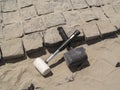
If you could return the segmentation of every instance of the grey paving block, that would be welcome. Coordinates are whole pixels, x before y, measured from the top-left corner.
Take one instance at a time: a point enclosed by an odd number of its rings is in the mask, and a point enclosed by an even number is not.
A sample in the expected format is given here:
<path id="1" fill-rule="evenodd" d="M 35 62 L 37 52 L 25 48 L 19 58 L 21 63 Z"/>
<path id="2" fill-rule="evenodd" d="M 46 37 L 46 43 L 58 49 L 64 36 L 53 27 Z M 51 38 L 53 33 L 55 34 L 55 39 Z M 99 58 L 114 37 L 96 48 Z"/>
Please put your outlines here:
<path id="1" fill-rule="evenodd" d="M 78 11 L 67 11 L 63 13 L 65 17 L 67 25 L 68 25 L 72 26 L 78 24 L 82 24 L 83 22 L 80 17 L 80 12 Z"/>
<path id="2" fill-rule="evenodd" d="M 95 22 L 91 22 L 87 23 L 83 25 L 83 29 L 85 36 L 86 40 L 89 40 L 97 38 L 100 36 L 100 33 L 97 26 Z"/>
<path id="3" fill-rule="evenodd" d="M 17 0 L 19 7 L 21 8 L 29 6 L 33 4 L 33 0 Z"/>
<path id="4" fill-rule="evenodd" d="M 120 14 L 120 4 L 116 5 L 113 5 L 113 7 L 116 13 L 119 14 Z"/>
<path id="5" fill-rule="evenodd" d="M 89 6 L 103 6 L 104 5 L 102 0 L 86 0 Z"/>
<path id="6" fill-rule="evenodd" d="M 3 42 L 4 38 L 3 34 L 2 25 L 0 23 L 0 46 L 2 42 Z"/>
<path id="7" fill-rule="evenodd" d="M 2 12 L 2 2 L 0 2 L 0 24 L 2 21 L 2 17 L 3 19 Z"/>
<path id="8" fill-rule="evenodd" d="M 105 14 L 108 18 L 114 17 L 116 15 L 115 11 L 112 6 L 113 5 L 106 5 L 102 7 L 103 10 Z"/>
<path id="9" fill-rule="evenodd" d="M 103 11 L 101 7 L 92 7 L 92 10 L 95 15 L 101 20 L 104 20 L 108 18 L 105 16 Z"/>
<path id="10" fill-rule="evenodd" d="M 82 9 L 81 11 L 80 9 L 80 14 L 83 21 L 87 22 L 91 21 L 96 20 L 99 18 L 96 16 L 95 15 L 91 9 Z"/>
<path id="11" fill-rule="evenodd" d="M 52 13 L 54 14 L 45 15 L 44 18 L 45 22 L 47 27 L 53 27 L 54 26 L 66 24 L 66 21 L 62 13 Z"/>
<path id="12" fill-rule="evenodd" d="M 26 52 L 32 52 L 39 49 L 43 47 L 43 43 L 42 36 L 41 37 L 40 33 L 33 33 L 31 34 L 26 35 L 23 37 L 23 41 L 24 47 Z"/>
<path id="13" fill-rule="evenodd" d="M 78 24 L 79 25 L 68 26 L 70 25 L 61 26 L 63 27 L 65 31 L 68 36 L 68 37 L 74 33 L 76 31 L 74 30 L 79 30 L 81 32 L 79 36 L 80 37 L 84 37 L 84 35 L 83 28 Z"/>
<path id="14" fill-rule="evenodd" d="M 15 0 L 3 0 L 2 5 L 2 11 L 5 12 L 13 11 L 17 10 L 17 1 Z"/>
<path id="15" fill-rule="evenodd" d="M 19 12 L 6 12 L 8 13 L 3 13 L 3 23 L 6 24 L 16 23 L 20 21 L 20 19 Z"/>
<path id="16" fill-rule="evenodd" d="M 61 35 L 60 37 L 58 30 L 57 32 L 57 28 L 51 28 L 47 30 L 44 35 L 44 42 L 46 46 L 48 45 L 53 46 L 51 45 L 56 45 L 61 41 L 62 41 Z"/>
<path id="17" fill-rule="evenodd" d="M 81 9 L 89 7 L 88 6 L 85 0 L 71 0 L 73 7 L 73 9 Z"/>
<path id="18" fill-rule="evenodd" d="M 3 3 L 4 2 L 0 1 L 0 13 L 2 11 L 2 7 Z"/>
<path id="19" fill-rule="evenodd" d="M 0 62 L 2 59 L 2 54 L 0 50 Z"/>
<path id="20" fill-rule="evenodd" d="M 118 15 L 109 19 L 114 26 L 118 29 L 120 29 L 120 18 L 119 20 L 120 16 Z"/>
<path id="21" fill-rule="evenodd" d="M 109 20 L 101 20 L 97 22 L 98 27 L 100 31 L 101 35 L 108 34 L 116 31 L 116 28 L 111 24 Z"/>
<path id="22" fill-rule="evenodd" d="M 8 59 L 17 58 L 24 56 L 24 52 L 22 43 L 21 39 L 11 39 L 13 40 L 9 40 L 2 43 L 1 48 L 2 54 L 4 59 Z"/>
<path id="23" fill-rule="evenodd" d="M 38 15 L 41 15 L 51 13 L 54 11 L 51 3 L 51 0 L 38 0 L 35 5 Z"/>
<path id="24" fill-rule="evenodd" d="M 21 37 L 23 34 L 23 29 L 21 24 L 19 23 L 14 24 L 6 25 L 3 29 L 3 33 L 6 40 L 13 39 L 14 38 Z"/>
<path id="25" fill-rule="evenodd" d="M 20 12 L 21 12 L 21 16 L 23 19 L 24 20 L 30 19 L 36 16 L 36 12 L 34 6 L 29 6 L 31 7 L 26 7 L 21 9 Z"/>
<path id="26" fill-rule="evenodd" d="M 111 4 L 115 1 L 117 0 L 102 0 L 105 5 Z"/>
<path id="27" fill-rule="evenodd" d="M 114 1 L 110 4 L 113 5 L 120 5 L 120 0 L 112 0 Z"/>
<path id="28" fill-rule="evenodd" d="M 30 33 L 38 31 L 42 31 L 46 29 L 46 28 L 45 24 L 44 24 L 42 19 L 40 18 L 33 18 L 30 20 L 28 20 L 24 22 L 23 23 L 24 32 L 27 34 L 28 33 Z"/>
<path id="29" fill-rule="evenodd" d="M 52 5 L 54 9 L 54 11 L 67 11 L 72 9 L 72 4 L 71 6 L 70 0 L 52 0 Z"/>
<path id="30" fill-rule="evenodd" d="M 0 22 L 1 24 L 3 20 L 3 16 L 1 12 L 0 13 Z"/>

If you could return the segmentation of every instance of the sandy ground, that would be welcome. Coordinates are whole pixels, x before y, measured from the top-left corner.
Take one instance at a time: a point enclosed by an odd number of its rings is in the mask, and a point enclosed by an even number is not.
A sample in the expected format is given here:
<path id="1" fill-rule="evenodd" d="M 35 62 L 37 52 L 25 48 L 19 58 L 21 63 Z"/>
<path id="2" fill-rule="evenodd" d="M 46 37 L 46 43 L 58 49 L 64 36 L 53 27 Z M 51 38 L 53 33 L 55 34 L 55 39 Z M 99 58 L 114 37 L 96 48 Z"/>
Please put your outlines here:
<path id="1" fill-rule="evenodd" d="M 120 80 L 120 70 L 119 66 L 118 68 L 115 67 L 116 63 L 120 61 L 120 53 L 119 55 L 120 49 L 120 36 L 117 36 L 119 37 L 108 39 L 102 40 L 102 41 L 95 44 L 90 45 L 84 44 L 83 47 L 86 48 L 86 51 L 88 55 L 88 61 L 89 59 L 90 66 L 86 68 L 81 70 L 82 71 L 77 71 L 73 73 L 70 70 L 66 65 L 66 63 L 65 61 L 61 61 L 61 63 L 55 66 L 54 63 L 55 63 L 62 58 L 64 52 L 65 54 L 66 50 L 63 51 L 52 60 L 48 65 L 53 65 L 53 68 L 52 69 L 53 75 L 47 77 L 43 77 L 35 68 L 33 65 L 34 58 L 25 60 L 15 63 L 8 63 L 4 65 L 0 66 L 0 90 L 22 90 L 27 89 L 30 85 L 32 83 L 34 84 L 36 88 L 35 90 L 120 90 L 120 84 L 119 86 Z M 40 58 L 44 59 L 48 59 L 47 58 L 50 54 L 48 53 L 47 55 L 44 55 Z"/>

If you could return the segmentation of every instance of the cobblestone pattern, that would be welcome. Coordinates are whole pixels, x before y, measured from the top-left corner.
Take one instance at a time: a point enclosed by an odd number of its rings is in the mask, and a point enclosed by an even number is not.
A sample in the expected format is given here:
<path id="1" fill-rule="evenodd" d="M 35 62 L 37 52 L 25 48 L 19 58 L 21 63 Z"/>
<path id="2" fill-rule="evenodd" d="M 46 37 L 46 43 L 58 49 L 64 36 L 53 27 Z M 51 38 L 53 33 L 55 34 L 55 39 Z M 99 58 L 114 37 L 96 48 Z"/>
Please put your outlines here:
<path id="1" fill-rule="evenodd" d="M 116 32 L 120 27 L 120 19 L 119 21 L 120 15 L 120 0 L 0 0 L 0 44 L 2 52 L 4 58 L 9 58 L 20 56 L 24 54 L 23 49 L 27 52 L 35 50 L 44 46 L 42 43 L 46 43 L 44 45 L 51 45 L 56 44 L 62 41 L 61 37 L 60 37 L 58 32 L 57 29 L 58 26 L 63 26 L 68 36 L 76 29 L 80 30 L 82 35 L 78 35 L 86 38 L 84 39 L 86 40 L 90 40 L 101 36 L 101 38 L 104 34 L 108 34 L 112 32 Z M 12 54 L 11 52 L 15 50 L 19 52 L 17 53 L 13 52 Z M 7 52 L 9 48 L 11 53 L 7 53 Z M 19 37 L 21 40 L 16 41 Z M 18 47 L 16 48 L 14 50 L 14 47 Z M 41 35 L 42 32 L 42 37 Z"/>

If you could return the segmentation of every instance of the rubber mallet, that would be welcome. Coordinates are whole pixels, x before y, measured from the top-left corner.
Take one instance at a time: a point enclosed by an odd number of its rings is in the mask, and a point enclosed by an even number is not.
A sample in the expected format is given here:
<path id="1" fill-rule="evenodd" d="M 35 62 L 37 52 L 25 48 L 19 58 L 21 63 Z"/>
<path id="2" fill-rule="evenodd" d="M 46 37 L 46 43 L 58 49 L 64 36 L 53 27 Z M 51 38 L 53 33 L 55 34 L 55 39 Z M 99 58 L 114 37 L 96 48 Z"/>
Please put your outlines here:
<path id="1" fill-rule="evenodd" d="M 74 38 L 80 34 L 80 31 L 76 30 L 63 44 L 52 54 L 49 58 L 45 61 L 40 58 L 38 58 L 34 61 L 34 65 L 43 76 L 45 76 L 51 71 L 49 66 L 48 65 L 48 61 L 49 63 L 52 59 L 54 57 L 61 51 L 66 48 L 69 43 L 71 43 L 71 42 Z"/>
<path id="2" fill-rule="evenodd" d="M 83 64 L 87 59 L 87 55 L 84 48 L 82 47 L 73 49 L 69 43 L 68 48 L 69 51 L 68 52 L 64 54 L 64 58 L 66 62 L 67 66 L 71 68 L 72 67 L 77 67 L 81 65 L 83 65 Z M 58 30 L 61 37 L 62 37 L 63 41 L 65 41 L 69 38 L 68 37 L 63 28 L 62 27 L 58 27 L 57 30 Z"/>

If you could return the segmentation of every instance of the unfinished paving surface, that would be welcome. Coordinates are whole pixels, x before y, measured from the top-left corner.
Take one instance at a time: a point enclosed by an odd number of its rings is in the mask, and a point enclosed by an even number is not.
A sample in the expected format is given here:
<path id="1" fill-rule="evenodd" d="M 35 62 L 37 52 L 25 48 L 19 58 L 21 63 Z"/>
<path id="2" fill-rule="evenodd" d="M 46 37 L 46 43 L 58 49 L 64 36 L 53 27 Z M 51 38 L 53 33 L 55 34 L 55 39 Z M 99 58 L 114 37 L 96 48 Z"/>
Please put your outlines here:
<path id="1" fill-rule="evenodd" d="M 2 52 L 3 59 L 11 60 L 14 58 L 25 57 L 30 52 L 37 52 L 42 52 L 41 50 L 37 51 L 41 48 L 46 48 L 44 52 L 47 52 L 48 47 L 53 48 L 54 46 L 58 46 L 62 39 L 57 31 L 57 27 L 62 26 L 69 37 L 77 28 L 81 33 L 78 40 L 83 36 L 82 40 L 85 42 L 99 39 L 103 40 L 104 35 L 108 35 L 112 33 L 118 34 L 120 27 L 120 0 L 0 0 L 0 56 Z M 92 65 L 90 71 L 86 71 L 78 72 L 78 76 L 75 76 L 79 79 L 70 84 L 65 83 L 70 79 L 65 79 L 66 75 L 69 77 L 72 73 L 67 69 L 62 71 L 61 67 L 68 68 L 63 64 L 58 66 L 57 68 L 53 69 L 53 71 L 56 75 L 46 79 L 41 76 L 35 71 L 33 67 L 30 71 L 27 67 L 32 66 L 33 58 L 31 61 L 26 60 L 14 64 L 14 63 L 6 65 L 6 64 L 1 66 L 0 81 L 0 85 L 3 85 L 4 88 L 1 89 L 2 86 L 0 86 L 1 90 L 8 90 L 4 83 L 9 86 L 14 90 L 21 85 L 19 90 L 28 85 L 28 82 L 32 81 L 36 83 L 41 82 L 37 85 L 49 90 L 49 88 L 53 83 L 53 87 L 56 86 L 55 89 L 61 88 L 60 90 L 66 89 L 73 90 L 72 86 L 76 83 L 80 83 L 73 87 L 77 90 L 82 86 L 86 86 L 85 90 L 90 88 L 89 85 L 90 81 L 94 81 L 92 82 L 95 83 L 90 86 L 97 85 L 90 89 L 93 90 L 113 90 L 113 86 L 117 90 L 119 90 L 120 87 L 116 85 L 116 88 L 114 84 L 118 82 L 115 77 L 115 82 L 108 82 L 116 75 L 111 72 L 119 74 L 119 70 L 114 71 L 114 67 L 117 62 L 119 55 L 115 55 L 120 51 L 116 47 L 119 47 L 119 36 L 109 41 L 109 39 L 97 44 L 90 46 L 86 46 L 86 47 L 90 53 L 90 60 L 96 60 L 95 65 L 96 66 Z M 104 83 L 106 87 L 102 87 L 101 80 L 105 81 Z M 86 73 L 92 76 L 88 76 L 82 77 Z M 31 75 L 28 74 L 33 71 L 32 70 L 36 73 Z M 8 75 L 12 74 L 12 73 L 17 76 L 13 77 Z M 26 75 L 28 75 L 27 80 L 23 80 Z M 102 54 L 97 56 L 97 51 Z M 86 80 L 88 77 L 88 82 L 81 82 Z M 31 58 L 39 56 L 43 55 L 36 55 Z M 44 59 L 47 59 L 47 56 L 43 56 Z M 101 63 L 104 66 L 101 70 Z M 107 48 L 108 46 L 109 50 L 105 49 L 105 50 L 102 49 Z M 111 74 L 106 79 L 110 72 Z M 14 67 L 15 70 L 11 71 Z M 20 66 L 24 64 L 24 67 Z M 106 70 L 103 73 L 102 70 Z M 59 72 L 57 71 L 61 71 L 61 75 Z M 95 78 L 89 78 L 93 76 Z M 21 78 L 18 81 L 17 78 Z M 58 77 L 60 79 L 54 79 Z M 20 65 L 18 68 L 15 67 Z M 95 50 L 93 50 L 92 52 L 91 48 Z M 92 54 L 93 51 L 96 52 Z M 18 71 L 14 72 L 17 69 Z M 48 88 L 46 85 L 47 82 Z M 111 58 L 109 62 L 109 58 Z M 35 78 L 34 80 L 33 75 Z M 84 90 L 84 88 L 81 89 Z M 48 51 L 47 54 L 48 56 Z"/>
<path id="2" fill-rule="evenodd" d="M 16 38 L 20 38 L 23 40 L 26 35 L 30 34 L 34 34 L 35 32 L 42 33 L 43 38 L 39 47 L 41 47 L 41 43 L 46 43 L 43 45 L 51 46 L 58 45 L 58 43 L 62 41 L 57 30 L 57 26 L 61 26 L 65 27 L 65 30 L 69 37 L 69 35 L 75 30 L 73 29 L 78 29 L 83 32 L 80 36 L 82 36 L 87 39 L 84 40 L 90 40 L 100 36 L 101 39 L 104 34 L 108 34 L 112 32 L 116 32 L 120 27 L 120 21 L 118 18 L 120 17 L 119 8 L 119 4 L 120 6 L 119 0 L 70 0 L 64 0 L 66 1 L 60 0 L 35 0 L 37 1 L 31 0 L 1 0 L 0 3 L 0 24 L 1 28 L 0 32 L 4 33 L 1 35 L 0 33 L 0 43 L 5 42 L 3 41 L 11 40 Z M 75 27 L 78 26 L 81 28 L 77 28 L 71 29 L 71 27 Z M 34 49 L 34 47 L 32 48 L 30 47 L 32 46 L 27 46 L 28 48 Z M 23 47 L 26 47 L 26 44 L 25 46 L 23 42 Z M 93 22 L 92 27 L 90 27 L 90 26 Z M 69 29 L 71 30 L 66 30 Z"/>

